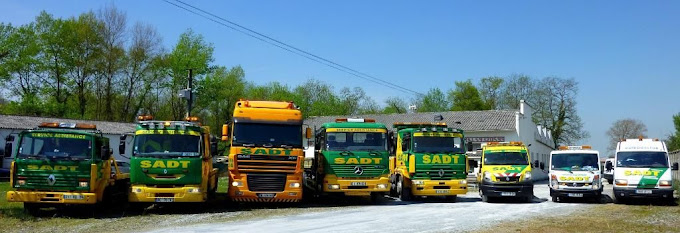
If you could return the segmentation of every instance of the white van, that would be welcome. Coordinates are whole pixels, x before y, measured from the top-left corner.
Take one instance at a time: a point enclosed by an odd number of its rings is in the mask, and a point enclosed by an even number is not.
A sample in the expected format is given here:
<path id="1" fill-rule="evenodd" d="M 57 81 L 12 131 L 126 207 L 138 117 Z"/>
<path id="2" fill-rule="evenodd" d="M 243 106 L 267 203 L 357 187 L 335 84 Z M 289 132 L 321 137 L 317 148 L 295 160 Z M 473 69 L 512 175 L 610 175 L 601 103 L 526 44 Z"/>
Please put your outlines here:
<path id="1" fill-rule="evenodd" d="M 673 201 L 673 194 L 671 170 L 678 170 L 678 163 L 670 164 L 667 148 L 664 142 L 657 139 L 643 139 L 642 137 L 637 139 L 627 139 L 618 143 L 616 149 L 616 154 L 614 166 L 614 182 L 615 184 L 613 188 L 617 203 L 625 202 L 631 198 L 663 198 L 670 202 Z"/>
<path id="2" fill-rule="evenodd" d="M 550 156 L 549 174 L 550 180 L 549 186 L 550 188 L 550 194 L 553 202 L 558 202 L 568 198 L 578 198 L 580 199 L 591 198 L 597 201 L 601 201 L 601 195 L 603 190 L 601 178 L 601 165 L 599 161 L 599 152 L 593 149 L 589 146 L 560 146 L 559 150 L 551 151 Z"/>

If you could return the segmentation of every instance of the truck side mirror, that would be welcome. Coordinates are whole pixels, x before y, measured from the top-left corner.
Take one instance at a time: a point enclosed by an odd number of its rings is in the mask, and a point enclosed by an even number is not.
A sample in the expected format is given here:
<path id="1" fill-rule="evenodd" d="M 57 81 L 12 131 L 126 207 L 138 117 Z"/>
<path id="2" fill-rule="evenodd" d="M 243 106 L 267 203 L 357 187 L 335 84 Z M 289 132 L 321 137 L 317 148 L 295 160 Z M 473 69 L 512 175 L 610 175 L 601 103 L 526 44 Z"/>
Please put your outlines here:
<path id="1" fill-rule="evenodd" d="M 222 129 L 222 135 L 221 140 L 224 141 L 228 141 L 229 139 L 229 135 L 228 124 L 223 124 Z"/>
<path id="2" fill-rule="evenodd" d="M 542 162 L 540 162 L 539 165 L 541 170 L 545 170 L 545 164 Z"/>
<path id="3" fill-rule="evenodd" d="M 605 164 L 606 171 L 607 169 L 608 171 L 613 169 L 613 165 L 611 161 L 607 161 Z"/>
<path id="4" fill-rule="evenodd" d="M 125 153 L 126 141 L 127 135 L 121 135 L 120 138 L 119 144 L 118 151 L 120 155 L 124 155 Z"/>
<path id="5" fill-rule="evenodd" d="M 678 170 L 679 169 L 679 165 L 676 161 L 674 164 L 673 162 L 672 169 L 673 170 Z"/>
<path id="6" fill-rule="evenodd" d="M 104 146 L 102 146 L 100 152 L 101 152 L 100 157 L 103 160 L 109 160 L 111 157 L 111 151 L 108 147 Z"/>

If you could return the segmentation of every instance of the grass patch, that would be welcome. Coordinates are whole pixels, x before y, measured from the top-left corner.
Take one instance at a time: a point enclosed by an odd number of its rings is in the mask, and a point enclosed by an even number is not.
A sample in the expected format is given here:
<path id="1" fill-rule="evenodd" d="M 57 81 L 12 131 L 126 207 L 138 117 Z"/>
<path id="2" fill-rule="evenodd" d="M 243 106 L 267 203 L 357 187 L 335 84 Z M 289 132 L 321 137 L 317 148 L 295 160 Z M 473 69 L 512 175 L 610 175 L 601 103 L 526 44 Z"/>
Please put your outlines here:
<path id="1" fill-rule="evenodd" d="M 522 221 L 502 223 L 491 228 L 482 230 L 482 232 L 680 232 L 680 225 L 676 224 L 680 216 L 680 209 L 676 206 L 629 205 L 609 204 L 598 206 L 594 208 L 590 208 L 585 211 L 577 211 L 569 215 L 552 217 L 540 217 Z"/>

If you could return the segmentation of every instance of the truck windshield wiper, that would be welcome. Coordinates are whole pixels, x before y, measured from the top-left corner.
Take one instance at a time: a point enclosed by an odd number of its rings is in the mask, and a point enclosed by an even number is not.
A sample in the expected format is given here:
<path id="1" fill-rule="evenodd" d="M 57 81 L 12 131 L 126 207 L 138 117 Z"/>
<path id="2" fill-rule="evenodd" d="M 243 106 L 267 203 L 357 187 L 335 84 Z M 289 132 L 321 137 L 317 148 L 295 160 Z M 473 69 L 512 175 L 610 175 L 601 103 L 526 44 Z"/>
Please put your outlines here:
<path id="1" fill-rule="evenodd" d="M 292 145 L 281 144 L 280 147 L 289 149 L 293 147 Z"/>
<path id="2" fill-rule="evenodd" d="M 339 153 L 341 155 L 354 155 L 354 153 L 348 150 L 346 150 Z"/>

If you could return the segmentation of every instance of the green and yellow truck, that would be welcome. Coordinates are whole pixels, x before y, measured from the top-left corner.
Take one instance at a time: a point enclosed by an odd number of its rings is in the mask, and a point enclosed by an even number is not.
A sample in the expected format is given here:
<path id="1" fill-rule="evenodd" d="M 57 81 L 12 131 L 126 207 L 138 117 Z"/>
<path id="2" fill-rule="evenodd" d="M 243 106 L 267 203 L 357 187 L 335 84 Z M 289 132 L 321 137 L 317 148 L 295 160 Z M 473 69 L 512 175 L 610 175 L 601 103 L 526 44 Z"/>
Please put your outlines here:
<path id="1" fill-rule="evenodd" d="M 188 117 L 183 121 L 158 121 L 147 115 L 138 116 L 138 122 L 136 126 L 130 163 L 130 178 L 131 186 L 128 200 L 134 206 L 141 207 L 151 203 L 196 202 L 204 202 L 216 191 L 217 183 L 217 169 L 213 167 L 212 157 L 217 152 L 216 145 L 217 138 L 211 137 L 209 127 L 199 125 L 197 117 Z M 120 150 L 122 154 L 125 150 L 125 134 L 121 139 Z"/>
<path id="2" fill-rule="evenodd" d="M 403 123 L 394 123 L 395 132 L 393 136 L 395 148 L 390 159 L 389 164 L 391 171 L 390 181 L 392 185 L 391 195 L 399 197 L 403 201 L 411 200 L 416 196 L 442 196 L 454 201 L 458 195 L 467 194 L 467 158 L 465 154 L 464 135 L 463 130 L 449 127 L 445 123 L 437 122 L 433 123 L 423 122 L 405 122 Z"/>
<path id="3" fill-rule="evenodd" d="M 111 202 L 117 197 L 124 200 L 124 196 L 129 188 L 129 174 L 121 173 L 117 166 L 115 159 L 111 155 L 108 138 L 104 137 L 101 131 L 96 130 L 96 125 L 76 123 L 50 123 L 41 123 L 38 128 L 21 132 L 18 136 L 17 149 L 13 148 L 11 143 L 6 144 L 5 153 L 14 153 L 14 159 L 11 165 L 10 185 L 14 190 L 7 192 L 6 198 L 8 202 L 23 202 L 25 211 L 31 214 L 36 214 L 43 208 L 55 207 L 59 208 L 71 205 L 93 205 L 104 201 Z M 10 136 L 7 141 L 11 142 L 15 139 Z"/>
<path id="4" fill-rule="evenodd" d="M 314 157 L 309 168 L 305 169 L 305 186 L 319 194 L 343 194 L 347 196 L 370 196 L 374 201 L 389 192 L 389 168 L 388 131 L 384 124 L 376 122 L 372 119 L 364 119 L 344 118 L 331 122 L 325 123 L 315 132 Z"/>

